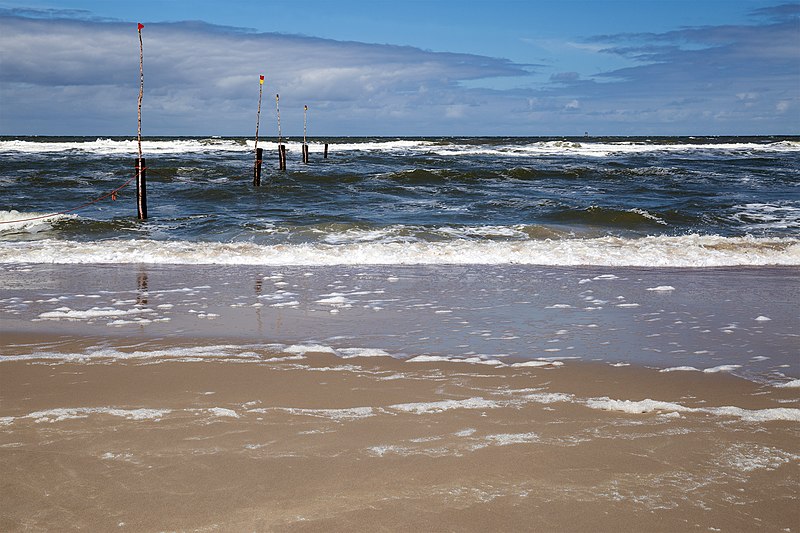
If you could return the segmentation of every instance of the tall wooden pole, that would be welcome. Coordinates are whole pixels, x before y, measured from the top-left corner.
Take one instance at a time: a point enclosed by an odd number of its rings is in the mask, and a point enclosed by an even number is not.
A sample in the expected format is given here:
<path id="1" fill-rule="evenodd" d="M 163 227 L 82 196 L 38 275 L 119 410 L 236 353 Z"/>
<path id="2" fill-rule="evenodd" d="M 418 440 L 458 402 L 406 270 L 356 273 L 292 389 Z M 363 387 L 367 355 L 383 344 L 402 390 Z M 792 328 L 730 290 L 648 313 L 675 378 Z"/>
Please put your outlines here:
<path id="1" fill-rule="evenodd" d="M 138 99 L 138 119 L 137 132 L 138 158 L 136 164 L 136 183 L 137 213 L 138 219 L 143 220 L 147 218 L 146 187 L 146 168 L 145 161 L 142 155 L 141 132 L 141 113 L 143 94 L 144 81 L 143 70 L 143 49 L 142 34 L 143 24 L 139 23 L 137 27 L 140 46 L 140 89 Z"/>
<path id="2" fill-rule="evenodd" d="M 304 130 L 302 152 L 302 157 L 303 163 L 308 164 L 309 162 L 308 150 L 307 139 L 307 116 L 308 106 L 304 104 Z"/>
<path id="3" fill-rule="evenodd" d="M 255 137 L 255 154 L 254 171 L 253 186 L 260 186 L 262 155 L 261 155 L 263 151 L 258 148 L 260 115 L 262 96 L 262 92 L 264 80 L 264 76 L 261 74 L 259 81 L 259 93 L 258 104 L 257 119 Z"/>
<path id="4" fill-rule="evenodd" d="M 279 162 L 279 170 L 286 170 L 285 148 L 282 143 L 281 123 L 280 119 L 279 102 L 279 94 L 276 94 L 276 108 L 278 131 L 278 140 Z"/>

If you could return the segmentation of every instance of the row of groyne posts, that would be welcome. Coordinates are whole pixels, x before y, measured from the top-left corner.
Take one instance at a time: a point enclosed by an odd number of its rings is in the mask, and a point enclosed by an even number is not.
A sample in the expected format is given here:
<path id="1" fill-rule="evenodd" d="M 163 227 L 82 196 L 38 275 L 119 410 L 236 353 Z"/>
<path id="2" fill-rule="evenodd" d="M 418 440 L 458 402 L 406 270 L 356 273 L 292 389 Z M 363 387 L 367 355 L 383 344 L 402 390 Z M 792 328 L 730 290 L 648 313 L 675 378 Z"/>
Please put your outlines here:
<path id="1" fill-rule="evenodd" d="M 264 75 L 259 75 L 259 94 L 255 138 L 255 158 L 253 174 L 253 186 L 261 186 L 261 170 L 263 159 L 263 149 L 258 147 L 260 117 L 263 85 L 264 83 Z M 276 102 L 276 110 L 278 133 L 278 154 L 279 168 L 282 172 L 286 170 L 286 148 L 283 142 L 280 117 L 279 94 L 276 94 L 275 98 Z M 308 165 L 309 161 L 309 148 L 307 142 L 308 106 L 304 104 L 303 125 L 302 162 Z M 327 160 L 328 154 L 328 143 L 324 143 L 323 157 Z"/>
<path id="2" fill-rule="evenodd" d="M 143 59 L 142 23 L 137 24 L 140 49 L 140 88 L 138 97 L 137 128 L 137 137 L 138 155 L 135 166 L 137 214 L 137 218 L 141 220 L 147 219 L 146 179 L 146 162 L 142 152 L 141 115 L 144 86 Z M 263 156 L 263 149 L 258 147 L 262 94 L 265 75 L 259 75 L 259 91 L 255 138 L 255 158 L 253 172 L 253 186 L 261 186 L 261 179 Z M 278 134 L 278 152 L 279 170 L 286 171 L 286 147 L 283 143 L 280 118 L 279 94 L 275 94 Z M 304 104 L 303 127 L 302 160 L 304 164 L 309 164 L 309 150 L 307 142 L 308 106 Z M 324 143 L 323 159 L 328 159 L 328 143 Z"/>

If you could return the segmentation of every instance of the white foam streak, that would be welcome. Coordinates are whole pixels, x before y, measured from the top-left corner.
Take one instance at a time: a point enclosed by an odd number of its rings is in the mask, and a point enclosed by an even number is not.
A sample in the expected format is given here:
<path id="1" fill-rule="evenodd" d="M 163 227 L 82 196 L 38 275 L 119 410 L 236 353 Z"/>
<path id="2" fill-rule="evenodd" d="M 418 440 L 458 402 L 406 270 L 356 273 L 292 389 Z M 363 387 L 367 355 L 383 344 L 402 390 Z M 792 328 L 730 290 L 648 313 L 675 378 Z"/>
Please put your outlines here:
<path id="1" fill-rule="evenodd" d="M 94 307 L 87 310 L 74 310 L 68 307 L 63 307 L 52 311 L 44 312 L 39 314 L 39 319 L 50 320 L 79 320 L 115 317 L 147 313 L 152 313 L 152 310 L 145 308 L 135 308 L 126 310 L 122 310 L 110 307 Z"/>
<path id="2" fill-rule="evenodd" d="M 233 358 L 238 359 L 259 360 L 262 356 L 252 351 L 252 349 L 258 349 L 268 353 L 276 348 L 272 345 L 210 345 L 208 346 L 174 347 L 161 349 L 125 351 L 114 348 L 90 348 L 83 352 L 70 353 L 66 352 L 36 352 L 28 354 L 0 356 L 0 362 L 6 362 L 24 360 L 36 360 L 64 362 L 85 362 L 105 360 L 151 360 L 166 359 L 173 360 L 224 359 Z"/>
<path id="3" fill-rule="evenodd" d="M 329 419 L 335 421 L 352 421 L 370 417 L 376 415 L 373 407 L 358 407 L 335 409 L 324 409 L 292 408 L 284 407 L 270 408 L 273 410 L 283 412 L 297 416 L 306 416 Z M 258 413 L 263 413 L 268 411 L 268 409 L 260 408 L 250 410 L 251 412 Z"/>
<path id="4" fill-rule="evenodd" d="M 172 411 L 168 409 L 124 409 L 105 407 L 98 407 L 96 408 L 59 408 L 34 412 L 20 418 L 32 419 L 37 423 L 41 423 L 45 422 L 49 423 L 60 422 L 66 420 L 86 418 L 94 414 L 102 414 L 124 418 L 130 420 L 159 420 Z"/>
<path id="5" fill-rule="evenodd" d="M 60 220 L 77 218 L 77 215 L 65 214 L 58 214 L 47 216 L 50 213 L 30 212 L 22 212 L 15 210 L 0 210 L 0 235 L 14 233 L 36 233 L 52 229 L 54 223 Z"/>
<path id="6" fill-rule="evenodd" d="M 457 240 L 441 242 L 398 242 L 352 243 L 336 245 L 318 243 L 263 245 L 244 242 L 230 243 L 138 240 L 123 240 L 96 242 L 61 241 L 49 239 L 31 242 L 0 242 L 0 263 L 52 263 L 65 264 L 88 263 L 211 264 L 332 266 L 337 265 L 500 264 L 525 264 L 563 266 L 591 265 L 604 266 L 669 267 L 712 267 L 727 266 L 800 265 L 800 239 L 788 238 L 724 237 L 711 235 L 688 235 L 684 236 L 651 236 L 635 239 L 613 237 L 515 241 L 510 242 Z"/>
<path id="7" fill-rule="evenodd" d="M 738 418 L 746 422 L 760 422 L 781 421 L 800 422 L 800 408 L 772 408 L 751 410 L 733 406 L 729 406 L 706 408 L 692 408 L 680 404 L 649 399 L 639 401 L 625 400 L 616 400 L 605 397 L 603 398 L 593 398 L 586 400 L 585 405 L 590 408 L 602 410 L 615 411 L 631 414 L 641 414 L 664 411 L 682 413 L 703 413 L 718 416 Z"/>
<path id="8" fill-rule="evenodd" d="M 586 406 L 593 409 L 616 411 L 632 414 L 639 414 L 648 413 L 656 411 L 687 412 L 691 411 L 692 409 L 676 403 L 660 401 L 649 399 L 639 401 L 623 400 L 616 400 L 608 398 L 594 398 L 586 401 Z"/>
<path id="9" fill-rule="evenodd" d="M 407 362 L 412 363 L 447 362 L 450 363 L 461 363 L 480 364 L 494 366 L 505 366 L 501 361 L 494 359 L 485 359 L 478 357 L 456 357 L 427 355 L 420 355 L 407 360 Z"/>
<path id="10" fill-rule="evenodd" d="M 527 144 L 512 144 L 496 146 L 484 145 L 457 145 L 428 147 L 428 150 L 436 154 L 453 156 L 459 154 L 511 156 L 527 157 L 538 155 L 571 155 L 600 158 L 634 154 L 655 153 L 686 153 L 716 155 L 736 153 L 750 154 L 755 153 L 795 152 L 800 151 L 800 144 L 792 142 L 779 142 L 763 144 L 753 143 L 663 144 L 650 143 L 645 141 L 597 142 L 559 141 L 534 142 Z"/>
<path id="11" fill-rule="evenodd" d="M 513 141 L 506 144 L 443 144 L 429 140 L 393 139 L 380 139 L 360 142 L 347 141 L 329 142 L 329 150 L 333 153 L 361 152 L 432 153 L 443 155 L 499 155 L 503 156 L 574 155 L 600 158 L 625 154 L 654 153 L 688 153 L 709 155 L 795 152 L 800 151 L 800 143 L 785 141 L 769 143 L 654 143 L 646 141 L 583 141 L 579 142 L 558 140 L 525 142 Z M 134 154 L 137 150 L 136 139 L 119 140 L 104 138 L 98 138 L 92 141 L 6 140 L 0 142 L 0 153 L 40 153 L 81 152 L 95 154 Z M 148 154 L 236 152 L 253 151 L 253 140 L 215 138 L 143 140 L 142 150 Z M 322 152 L 324 148 L 321 142 L 310 141 L 310 151 Z M 262 140 L 260 144 L 266 150 L 276 149 L 277 142 Z M 292 150 L 299 150 L 300 143 L 295 141 L 283 141 Z"/>
<path id="12" fill-rule="evenodd" d="M 499 402 L 478 397 L 459 400 L 445 400 L 434 402 L 428 402 L 397 404 L 387 407 L 393 410 L 416 414 L 428 414 L 439 413 L 450 410 L 459 409 L 477 410 L 488 409 L 492 409 L 505 406 L 507 402 Z"/>
<path id="13" fill-rule="evenodd" d="M 136 139 L 126 140 L 116 140 L 104 138 L 98 138 L 93 141 L 75 141 L 51 142 L 15 140 L 0 141 L 0 153 L 14 152 L 23 153 L 47 153 L 76 152 L 105 155 L 114 154 L 135 154 L 139 150 Z M 196 153 L 222 152 L 235 151 L 235 152 L 252 151 L 252 142 L 241 142 L 229 139 L 175 139 L 171 140 L 142 140 L 142 152 L 149 154 Z"/>

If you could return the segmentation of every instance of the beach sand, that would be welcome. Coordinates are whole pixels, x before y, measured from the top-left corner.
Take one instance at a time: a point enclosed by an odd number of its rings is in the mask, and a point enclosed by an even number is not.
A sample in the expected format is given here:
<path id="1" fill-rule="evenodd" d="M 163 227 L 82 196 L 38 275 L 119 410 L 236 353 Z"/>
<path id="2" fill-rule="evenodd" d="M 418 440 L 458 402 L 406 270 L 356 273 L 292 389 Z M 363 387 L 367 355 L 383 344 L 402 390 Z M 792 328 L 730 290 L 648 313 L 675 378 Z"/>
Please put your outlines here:
<path id="1" fill-rule="evenodd" d="M 791 269 L 716 272 L 553 269 L 535 275 L 529 270 L 462 270 L 378 269 L 253 269 L 197 267 L 37 266 L 6 268 L 0 293 L 0 428 L 0 531 L 205 531 L 797 531 L 800 527 L 800 388 L 790 386 L 796 336 Z M 673 364 L 643 364 L 643 346 L 667 352 L 679 343 Z M 723 366 L 739 361 L 743 370 L 754 357 L 752 380 L 730 375 Z M 500 348 L 491 351 L 462 346 L 473 337 L 481 348 L 495 341 Z M 611 294 L 637 306 L 611 305 Z"/>
<path id="2" fill-rule="evenodd" d="M 677 373 L 586 363 L 560 367 L 501 368 L 453 363 L 410 363 L 384 358 L 355 358 L 345 363 L 330 354 L 311 354 L 274 362 L 266 352 L 261 361 L 103 361 L 51 364 L 21 361 L 3 363 L 0 459 L 3 507 L 0 530 L 251 531 L 411 530 L 428 531 L 710 531 L 795 531 L 799 522 L 800 427 L 796 418 L 798 389 L 766 387 L 724 374 Z"/>

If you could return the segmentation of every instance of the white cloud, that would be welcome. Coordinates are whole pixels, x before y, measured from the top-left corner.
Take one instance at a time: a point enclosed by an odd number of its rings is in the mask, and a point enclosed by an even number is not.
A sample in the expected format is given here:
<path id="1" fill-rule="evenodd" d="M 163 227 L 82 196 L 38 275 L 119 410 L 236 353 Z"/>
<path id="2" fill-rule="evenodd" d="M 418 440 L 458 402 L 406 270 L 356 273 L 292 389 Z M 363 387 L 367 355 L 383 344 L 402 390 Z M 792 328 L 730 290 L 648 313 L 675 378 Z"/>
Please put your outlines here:
<path id="1" fill-rule="evenodd" d="M 466 54 L 428 52 L 415 48 L 336 41 L 300 36 L 243 32 L 200 23 L 148 24 L 143 31 L 145 82 L 143 110 L 145 129 L 154 134 L 249 134 L 258 86 L 258 74 L 266 73 L 265 91 L 281 93 L 281 108 L 285 108 L 289 134 L 292 122 L 306 103 L 316 110 L 315 124 L 332 134 L 391 133 L 392 129 L 409 131 L 415 115 L 430 116 L 431 110 L 450 105 L 444 115 L 457 120 L 472 102 L 472 91 L 458 87 L 460 82 L 503 76 L 527 76 L 527 70 L 506 60 Z M 0 85 L 4 102 L 13 102 L 2 110 L 2 133 L 91 133 L 123 134 L 131 131 L 130 109 L 138 94 L 139 46 L 135 25 L 77 20 L 47 20 L 0 16 L 0 48 L 4 51 Z M 353 131 L 353 118 L 365 112 L 373 118 L 402 118 L 396 124 L 362 120 L 358 131 Z M 33 115 L 53 118 L 50 131 L 41 130 L 46 121 L 30 121 Z M 85 131 L 96 126 L 96 118 L 106 122 L 104 131 Z"/>
<path id="2" fill-rule="evenodd" d="M 253 32 L 195 22 L 148 24 L 144 30 L 145 91 L 142 122 L 145 135 L 251 135 L 258 90 L 258 74 L 266 74 L 265 95 L 280 93 L 284 134 L 302 133 L 302 105 L 311 106 L 312 135 L 580 135 L 587 129 L 598 134 L 706 134 L 797 133 L 800 126 L 797 102 L 800 66 L 795 47 L 796 25 L 786 17 L 795 11 L 775 8 L 769 20 L 748 25 L 690 28 L 665 33 L 600 36 L 585 43 L 536 41 L 553 49 L 551 73 L 532 77 L 529 66 L 486 56 L 426 51 L 419 48 L 337 41 L 303 36 Z M 135 24 L 88 19 L 85 14 L 60 13 L 80 18 L 31 18 L 0 9 L 0 134 L 130 135 L 135 132 L 138 85 L 138 41 Z M 603 73 L 582 71 L 577 64 L 558 65 L 558 49 L 571 49 L 623 58 L 629 67 Z M 497 79 L 526 81 L 528 88 L 489 89 Z"/>

